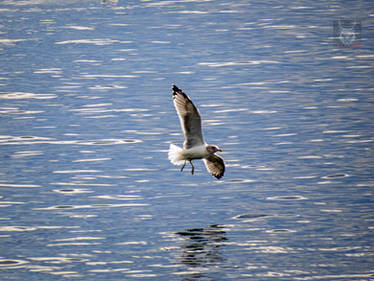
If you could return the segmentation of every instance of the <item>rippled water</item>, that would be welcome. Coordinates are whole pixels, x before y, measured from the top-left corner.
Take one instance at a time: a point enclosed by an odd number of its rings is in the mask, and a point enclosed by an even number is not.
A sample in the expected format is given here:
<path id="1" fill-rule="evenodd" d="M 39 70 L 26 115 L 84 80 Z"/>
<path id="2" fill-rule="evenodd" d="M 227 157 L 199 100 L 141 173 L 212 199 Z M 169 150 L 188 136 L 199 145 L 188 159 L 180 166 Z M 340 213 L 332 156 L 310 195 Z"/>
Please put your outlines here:
<path id="1" fill-rule="evenodd" d="M 0 2 L 0 280 L 355 280 L 374 280 L 373 148 L 374 134 L 373 38 L 374 16 L 372 2 L 323 1 L 279 2 L 216 1 L 109 1 L 8 0 Z M 228 171 L 220 182 L 207 173 L 201 161 L 196 161 L 195 176 L 187 170 L 182 173 L 166 159 L 169 143 L 181 143 L 183 139 L 170 94 L 174 83 L 192 97 L 202 114 L 206 140 L 223 148 Z M 362 26 L 361 48 L 334 48 L 333 21 L 342 18 L 360 19 Z"/>

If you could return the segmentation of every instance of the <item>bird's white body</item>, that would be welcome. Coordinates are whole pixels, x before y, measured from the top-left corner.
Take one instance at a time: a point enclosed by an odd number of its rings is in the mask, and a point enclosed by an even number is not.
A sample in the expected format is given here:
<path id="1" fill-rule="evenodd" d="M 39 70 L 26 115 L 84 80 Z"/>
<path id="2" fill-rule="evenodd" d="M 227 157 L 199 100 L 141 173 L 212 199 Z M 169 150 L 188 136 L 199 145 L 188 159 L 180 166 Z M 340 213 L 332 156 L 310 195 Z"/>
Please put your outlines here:
<path id="1" fill-rule="evenodd" d="M 206 144 L 201 145 L 192 147 L 193 148 L 185 149 L 177 146 L 173 144 L 170 144 L 168 155 L 169 160 L 175 165 L 179 165 L 183 164 L 186 160 L 188 161 L 196 159 L 201 159 L 205 158 L 209 156 L 209 154 L 206 148 Z"/>

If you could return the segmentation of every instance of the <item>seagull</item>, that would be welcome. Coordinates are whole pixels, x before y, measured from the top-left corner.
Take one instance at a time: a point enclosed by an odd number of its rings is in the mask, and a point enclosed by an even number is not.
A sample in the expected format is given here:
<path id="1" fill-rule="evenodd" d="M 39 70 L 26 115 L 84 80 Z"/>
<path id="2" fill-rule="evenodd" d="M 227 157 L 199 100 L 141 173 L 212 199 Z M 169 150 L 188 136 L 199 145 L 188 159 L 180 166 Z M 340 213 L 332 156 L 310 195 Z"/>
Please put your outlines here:
<path id="1" fill-rule="evenodd" d="M 191 174 L 194 174 L 194 167 L 191 160 L 201 159 L 202 158 L 209 173 L 218 179 L 219 179 L 224 175 L 225 169 L 225 165 L 223 159 L 214 153 L 218 151 L 223 151 L 218 146 L 206 144 L 203 139 L 200 114 L 198 110 L 187 95 L 181 90 L 177 86 L 173 85 L 172 89 L 174 93 L 172 93 L 174 105 L 176 109 L 185 138 L 183 149 L 171 143 L 168 154 L 168 159 L 175 165 L 182 165 L 181 171 L 183 171 L 187 161 L 192 165 Z"/>

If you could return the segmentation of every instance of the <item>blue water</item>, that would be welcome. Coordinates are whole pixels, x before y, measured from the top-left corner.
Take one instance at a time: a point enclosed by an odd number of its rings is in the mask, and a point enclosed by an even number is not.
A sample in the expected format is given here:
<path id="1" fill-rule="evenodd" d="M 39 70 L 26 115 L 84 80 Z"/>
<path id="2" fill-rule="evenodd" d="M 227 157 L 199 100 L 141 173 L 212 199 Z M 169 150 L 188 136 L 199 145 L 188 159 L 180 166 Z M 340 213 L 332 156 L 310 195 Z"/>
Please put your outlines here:
<path id="1" fill-rule="evenodd" d="M 374 7 L 371 1 L 303 1 L 299 2 L 195 1 L 57 1 L 40 0 L 18 1 L 8 0 L 0 4 L 0 280 L 340 280 L 374 280 L 374 247 L 373 173 L 374 163 L 374 87 L 373 83 L 374 49 Z M 182 144 L 183 138 L 171 97 L 172 83 L 183 89 L 200 109 L 206 142 L 221 146 L 227 167 L 225 176 L 219 181 L 207 173 L 202 161 L 195 161 L 195 174 L 191 175 L 188 167 L 182 172 L 167 160 L 169 143 Z M 361 20 L 361 38 L 358 46 L 345 48 L 334 45 L 333 20 L 348 19 Z"/>

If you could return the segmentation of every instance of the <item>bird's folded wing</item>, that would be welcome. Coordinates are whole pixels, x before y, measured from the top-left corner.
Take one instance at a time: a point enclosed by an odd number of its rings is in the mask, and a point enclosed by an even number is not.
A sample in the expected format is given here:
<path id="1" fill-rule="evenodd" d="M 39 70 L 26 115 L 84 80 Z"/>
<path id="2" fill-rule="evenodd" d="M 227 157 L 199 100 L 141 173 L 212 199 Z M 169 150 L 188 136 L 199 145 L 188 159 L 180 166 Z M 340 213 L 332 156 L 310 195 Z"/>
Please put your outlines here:
<path id="1" fill-rule="evenodd" d="M 225 165 L 223 159 L 217 155 L 213 154 L 212 154 L 205 158 L 204 157 L 204 162 L 207 169 L 209 173 L 219 179 L 224 175 L 225 169 Z"/>
<path id="2" fill-rule="evenodd" d="M 204 144 L 202 133 L 201 124 L 201 118 L 198 110 L 187 95 L 174 85 L 173 88 L 173 97 L 174 105 L 177 111 L 180 120 L 181 126 L 185 136 L 185 141 L 184 146 L 186 149 Z"/>

